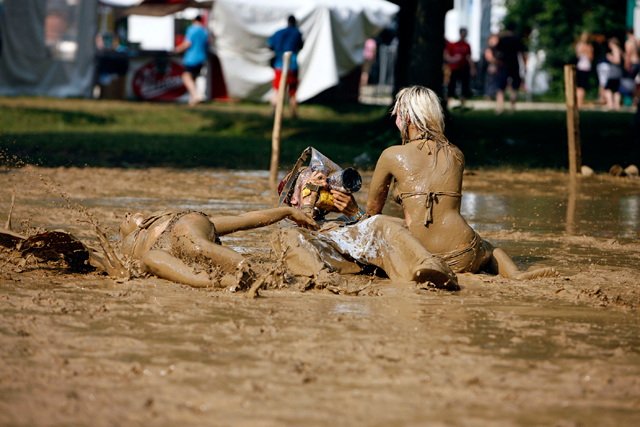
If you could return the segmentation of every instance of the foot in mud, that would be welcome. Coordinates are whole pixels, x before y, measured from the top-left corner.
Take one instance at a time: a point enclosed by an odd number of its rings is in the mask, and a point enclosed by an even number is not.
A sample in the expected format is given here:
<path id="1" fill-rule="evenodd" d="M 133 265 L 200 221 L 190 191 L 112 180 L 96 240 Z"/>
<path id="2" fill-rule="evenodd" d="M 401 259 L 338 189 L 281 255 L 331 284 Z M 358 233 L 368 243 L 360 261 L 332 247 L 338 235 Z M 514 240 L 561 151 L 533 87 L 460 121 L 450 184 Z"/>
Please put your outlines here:
<path id="1" fill-rule="evenodd" d="M 521 280 L 527 280 L 540 278 L 557 277 L 561 274 L 551 267 L 545 267 L 547 268 L 542 268 L 524 272 L 516 275 L 514 278 Z"/>
<path id="2" fill-rule="evenodd" d="M 420 266 L 414 270 L 413 277 L 413 281 L 417 283 L 423 283 L 428 282 L 432 283 L 435 287 L 454 291 L 455 290 L 459 290 L 460 288 L 454 275 L 451 277 L 445 273 L 428 266 Z"/>

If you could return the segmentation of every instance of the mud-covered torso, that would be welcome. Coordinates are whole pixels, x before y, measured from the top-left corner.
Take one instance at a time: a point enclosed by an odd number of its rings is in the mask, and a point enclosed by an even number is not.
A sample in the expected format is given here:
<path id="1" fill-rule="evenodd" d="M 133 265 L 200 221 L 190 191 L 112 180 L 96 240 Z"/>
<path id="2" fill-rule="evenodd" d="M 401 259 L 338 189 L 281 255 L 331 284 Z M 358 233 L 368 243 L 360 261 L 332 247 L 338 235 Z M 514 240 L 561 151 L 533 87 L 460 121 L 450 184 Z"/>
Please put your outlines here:
<path id="1" fill-rule="evenodd" d="M 122 247 L 122 252 L 130 255 L 136 259 L 141 259 L 145 254 L 151 250 L 166 250 L 177 256 L 181 255 L 172 249 L 171 236 L 175 224 L 187 214 L 195 213 L 209 217 L 204 213 L 192 211 L 184 211 L 182 212 L 157 212 L 146 218 L 136 231 L 130 234 L 123 240 Z M 218 244 L 222 244 L 212 222 L 213 234 L 213 241 Z"/>
<path id="2" fill-rule="evenodd" d="M 395 181 L 391 189 L 392 195 L 396 201 L 400 201 L 403 207 L 409 229 L 420 239 L 427 249 L 433 253 L 448 252 L 470 243 L 474 236 L 474 231 L 466 222 L 460 213 L 462 181 L 464 166 L 464 157 L 458 148 L 449 143 L 437 151 L 433 142 L 414 141 L 402 146 L 391 147 L 390 165 L 388 165 Z"/>

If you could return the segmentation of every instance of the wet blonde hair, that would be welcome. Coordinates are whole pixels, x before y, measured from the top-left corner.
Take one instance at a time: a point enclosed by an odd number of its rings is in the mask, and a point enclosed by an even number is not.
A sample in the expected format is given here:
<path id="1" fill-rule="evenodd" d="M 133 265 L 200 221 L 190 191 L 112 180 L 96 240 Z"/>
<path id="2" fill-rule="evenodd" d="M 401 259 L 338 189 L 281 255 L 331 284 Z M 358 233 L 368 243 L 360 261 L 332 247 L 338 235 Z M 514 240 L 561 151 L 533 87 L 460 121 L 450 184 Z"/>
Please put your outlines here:
<path id="1" fill-rule="evenodd" d="M 413 125 L 419 133 L 421 139 L 434 141 L 436 146 L 435 151 L 436 158 L 439 151 L 450 143 L 444 134 L 444 114 L 440 100 L 436 93 L 431 89 L 417 85 L 401 89 L 397 94 L 395 102 L 390 114 L 399 116 L 402 124 L 400 130 L 402 139 L 404 144 L 410 141 L 409 136 L 409 126 Z"/>

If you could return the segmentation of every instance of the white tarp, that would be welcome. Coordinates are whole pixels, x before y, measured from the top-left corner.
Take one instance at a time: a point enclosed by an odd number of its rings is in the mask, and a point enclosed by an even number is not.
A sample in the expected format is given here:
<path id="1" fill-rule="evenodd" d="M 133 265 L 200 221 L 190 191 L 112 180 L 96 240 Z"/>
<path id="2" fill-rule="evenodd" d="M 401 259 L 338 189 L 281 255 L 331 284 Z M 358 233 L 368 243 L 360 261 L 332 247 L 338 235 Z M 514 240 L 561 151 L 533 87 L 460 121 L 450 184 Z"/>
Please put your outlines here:
<path id="1" fill-rule="evenodd" d="M 125 8 L 124 14 L 144 15 L 151 16 L 166 16 L 183 10 L 187 8 L 207 8 L 213 5 L 214 0 L 184 0 L 177 2 L 172 2 L 171 0 L 159 1 L 153 1 L 150 3 L 146 3 L 145 0 L 98 0 L 101 4 L 114 7 Z"/>
<path id="2" fill-rule="evenodd" d="M 129 7 L 134 6 L 140 4 L 144 0 L 99 0 L 99 2 L 105 5 L 117 7 Z"/>
<path id="3" fill-rule="evenodd" d="M 90 97 L 94 79 L 95 38 L 97 22 L 97 0 L 5 0 L 0 25 L 3 35 L 3 50 L 0 59 L 0 95 L 41 95 L 57 97 Z"/>
<path id="4" fill-rule="evenodd" d="M 363 63 L 363 49 L 365 40 L 375 36 L 392 22 L 399 9 L 397 5 L 381 0 L 217 0 L 213 5 L 210 29 L 215 38 L 215 47 L 221 63 L 228 94 L 233 98 L 260 100 L 268 99 L 274 73 L 269 64 L 273 53 L 266 45 L 267 39 L 278 30 L 285 27 L 289 15 L 295 15 L 304 41 L 304 46 L 298 56 L 300 82 L 296 97 L 301 103 L 338 84 L 339 78 Z"/>

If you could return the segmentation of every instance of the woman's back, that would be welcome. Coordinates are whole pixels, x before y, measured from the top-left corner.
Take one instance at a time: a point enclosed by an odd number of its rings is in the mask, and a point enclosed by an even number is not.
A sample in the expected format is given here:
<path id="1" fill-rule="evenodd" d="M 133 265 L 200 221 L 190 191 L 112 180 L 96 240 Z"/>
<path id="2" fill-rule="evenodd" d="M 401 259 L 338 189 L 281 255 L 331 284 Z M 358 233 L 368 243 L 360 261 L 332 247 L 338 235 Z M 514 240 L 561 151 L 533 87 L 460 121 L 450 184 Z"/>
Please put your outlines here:
<path id="1" fill-rule="evenodd" d="M 436 152 L 436 144 L 432 141 L 417 140 L 401 146 L 392 147 L 385 151 L 385 158 L 390 160 L 390 171 L 398 184 L 394 192 L 401 199 L 409 228 L 422 242 L 429 251 L 436 254 L 449 252 L 466 245 L 472 240 L 475 233 L 460 214 L 462 179 L 464 167 L 464 156 L 458 148 L 450 144 L 446 144 Z"/>

